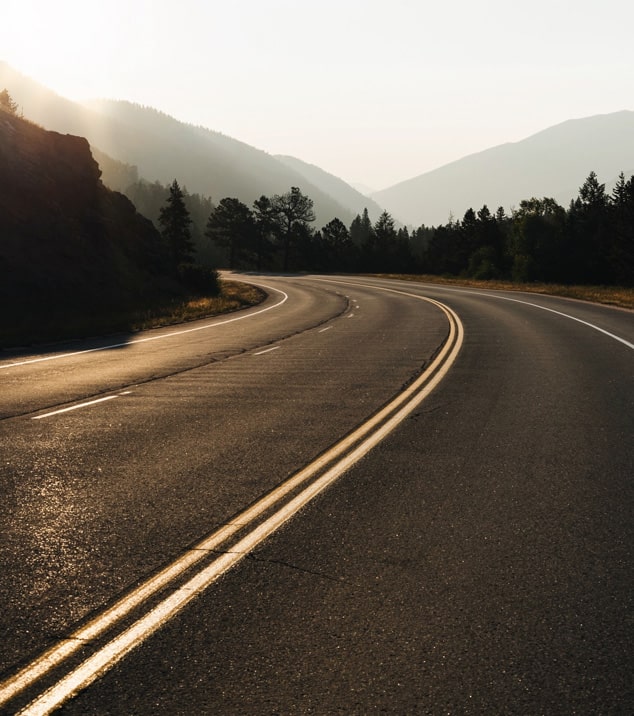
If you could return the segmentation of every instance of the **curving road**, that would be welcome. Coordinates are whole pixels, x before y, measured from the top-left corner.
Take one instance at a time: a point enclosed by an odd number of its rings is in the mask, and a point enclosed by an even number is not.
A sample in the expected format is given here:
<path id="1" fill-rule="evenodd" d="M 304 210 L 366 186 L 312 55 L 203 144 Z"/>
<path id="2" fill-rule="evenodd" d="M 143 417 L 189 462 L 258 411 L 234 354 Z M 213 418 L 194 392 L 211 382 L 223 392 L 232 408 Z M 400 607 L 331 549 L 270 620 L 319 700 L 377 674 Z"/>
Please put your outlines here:
<path id="1" fill-rule="evenodd" d="M 246 279 L 269 287 L 268 302 L 243 313 L 141 334 L 55 346 L 53 351 L 0 355 L 1 604 L 0 700 L 6 712 L 47 713 L 63 704 L 64 713 L 284 713 L 578 713 L 629 713 L 632 702 L 632 476 L 634 472 L 634 317 L 632 312 L 536 295 L 469 290 L 365 278 L 253 276 Z"/>

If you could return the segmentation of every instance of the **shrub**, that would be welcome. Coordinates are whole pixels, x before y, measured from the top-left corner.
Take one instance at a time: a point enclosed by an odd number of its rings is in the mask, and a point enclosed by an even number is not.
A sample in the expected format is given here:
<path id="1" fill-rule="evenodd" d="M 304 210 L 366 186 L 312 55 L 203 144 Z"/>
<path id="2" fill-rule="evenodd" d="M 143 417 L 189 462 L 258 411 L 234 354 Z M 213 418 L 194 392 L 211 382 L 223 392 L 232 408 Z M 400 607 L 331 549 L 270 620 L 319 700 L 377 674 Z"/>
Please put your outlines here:
<path id="1" fill-rule="evenodd" d="M 218 272 L 213 269 L 195 264 L 187 263 L 179 266 L 179 277 L 181 282 L 187 291 L 197 295 L 212 296 L 218 296 L 220 293 L 220 280 Z"/>

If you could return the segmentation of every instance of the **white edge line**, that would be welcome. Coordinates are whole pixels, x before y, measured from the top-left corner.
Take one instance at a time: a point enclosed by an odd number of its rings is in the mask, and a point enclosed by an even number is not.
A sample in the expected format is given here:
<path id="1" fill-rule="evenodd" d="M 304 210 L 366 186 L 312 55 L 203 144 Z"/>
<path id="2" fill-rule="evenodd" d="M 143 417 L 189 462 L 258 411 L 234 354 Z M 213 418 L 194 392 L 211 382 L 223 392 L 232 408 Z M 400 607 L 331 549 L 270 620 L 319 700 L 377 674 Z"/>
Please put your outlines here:
<path id="1" fill-rule="evenodd" d="M 274 490 L 183 555 L 156 575 L 140 585 L 131 593 L 73 633 L 66 639 L 50 648 L 12 677 L 0 685 L 0 705 L 4 704 L 61 663 L 88 641 L 92 641 L 105 631 L 113 626 L 123 617 L 200 560 L 209 551 L 215 549 L 242 527 L 247 525 L 318 471 L 341 455 L 383 421 L 390 413 L 394 413 L 426 382 L 428 373 L 433 373 L 444 363 L 449 351 L 449 342 L 415 381 L 376 414 L 325 453 L 280 485 Z M 431 298 L 396 290 L 396 292 L 436 305 L 447 314 L 452 314 L 459 325 L 459 339 L 462 344 L 463 329 L 455 313 Z M 377 286 L 376 290 L 387 290 Z"/>
<path id="2" fill-rule="evenodd" d="M 265 308 L 243 315 L 193 328 L 185 329 L 162 334 L 94 348 L 36 358 L 0 365 L 0 370 L 23 366 L 42 362 L 55 360 L 96 352 L 114 349 L 147 342 L 164 339 L 217 327 L 223 325 L 241 320 L 247 319 L 279 307 L 287 301 L 289 297 L 284 291 L 264 284 L 258 284 L 248 281 L 243 281 L 243 283 L 248 283 L 280 293 L 284 297 L 279 302 Z"/>
<path id="3" fill-rule="evenodd" d="M 45 716 L 91 684 L 150 636 L 179 611 L 275 531 L 375 446 L 424 400 L 442 379 L 455 360 L 462 344 L 463 334 L 462 324 L 452 310 L 443 307 L 447 315 L 452 315 L 457 323 L 451 323 L 450 345 L 456 332 L 458 337 L 451 350 L 449 358 L 428 384 L 374 433 L 370 435 L 348 455 L 344 457 L 288 503 L 242 539 L 232 548 L 188 581 L 144 616 L 90 657 L 22 710 L 19 716 Z"/>
<path id="4" fill-rule="evenodd" d="M 31 420 L 37 420 L 53 416 L 93 405 L 114 399 L 120 397 L 119 395 L 112 395 L 79 404 L 32 417 Z"/>
<path id="5" fill-rule="evenodd" d="M 505 296 L 480 292 L 465 290 L 464 292 L 496 299 L 519 303 L 555 314 L 569 319 L 584 325 L 593 329 L 617 341 L 634 350 L 634 344 L 621 337 L 606 330 L 594 324 L 566 313 L 531 302 Z"/>
<path id="6" fill-rule="evenodd" d="M 125 599 L 117 603 L 100 616 L 74 633 L 69 638 L 46 652 L 11 679 L 3 684 L 0 693 L 3 704 L 73 653 L 84 643 L 93 639 L 150 596 L 200 559 L 204 553 L 216 548 L 242 526 L 246 526 L 252 520 L 313 474 L 318 469 L 329 462 L 376 426 L 386 416 L 413 395 L 419 385 L 424 386 L 429 373 L 435 371 L 439 365 L 444 364 L 412 406 L 421 402 L 438 383 L 453 363 L 463 341 L 463 328 L 456 314 L 447 307 L 427 297 L 413 294 L 405 294 L 436 305 L 448 315 L 452 315 L 458 327 L 458 341 L 450 352 L 451 334 L 446 348 L 441 351 L 418 379 L 373 417 L 327 452 L 252 506 L 234 520 L 200 543 L 171 565 L 139 587 Z M 344 470 L 352 464 L 349 460 L 352 452 L 346 460 Z M 409 411 L 402 407 L 398 412 L 404 416 Z M 324 474 L 331 474 L 336 465 Z M 385 425 L 381 434 L 386 434 L 392 429 L 385 431 Z M 444 360 L 450 354 L 451 361 Z M 339 464 L 344 465 L 343 457 Z M 394 422 L 394 415 L 389 422 Z"/>
<path id="7" fill-rule="evenodd" d="M 374 416 L 329 451 L 280 486 L 273 492 L 248 509 L 233 522 L 226 525 L 139 587 L 125 599 L 118 602 L 100 616 L 74 633 L 70 637 L 44 653 L 20 672 L 3 684 L 0 690 L 1 703 L 5 703 L 14 696 L 73 653 L 85 642 L 95 638 L 135 607 L 200 559 L 205 552 L 215 548 L 233 534 L 240 526 L 244 526 L 296 486 L 300 484 L 322 465 L 327 463 L 370 430 L 401 403 L 407 401 L 417 388 L 425 382 L 427 374 L 443 362 L 448 351 L 445 347 L 417 380 Z M 458 326 L 458 343 L 451 352 L 451 361 L 442 368 L 413 405 L 420 403 L 438 383 L 454 361 L 463 339 L 463 328 L 455 312 L 431 298 L 394 289 L 367 285 L 371 288 L 401 294 L 436 305 L 448 315 L 452 315 Z M 392 428 L 386 429 L 387 424 L 394 422 L 394 416 L 383 427 L 381 434 L 386 435 Z M 357 454 L 356 450 L 345 458 L 347 467 L 354 463 L 349 460 L 353 454 Z M 406 407 L 400 409 L 398 414 L 409 412 Z M 330 474 L 336 465 L 324 474 Z M 344 465 L 344 457 L 338 464 Z"/>
<path id="8" fill-rule="evenodd" d="M 254 353 L 255 356 L 259 356 L 273 351 L 277 350 L 281 347 L 279 346 L 275 346 L 270 348 Z"/>
<path id="9" fill-rule="evenodd" d="M 463 288 L 454 288 L 421 282 L 412 282 L 414 286 L 417 285 L 424 290 L 429 287 L 443 291 L 458 293 L 463 293 L 512 302 L 519 303 L 555 314 L 584 325 L 605 335 L 621 343 L 634 351 L 634 344 L 629 341 L 594 324 L 566 313 L 551 308 L 527 301 L 506 296 Z M 351 282 L 339 281 L 328 279 L 314 278 L 314 280 L 331 283 L 339 283 L 349 285 L 370 287 L 371 288 L 381 288 L 387 291 L 397 291 L 395 289 L 356 282 Z M 552 298 L 560 298 L 553 295 Z"/>

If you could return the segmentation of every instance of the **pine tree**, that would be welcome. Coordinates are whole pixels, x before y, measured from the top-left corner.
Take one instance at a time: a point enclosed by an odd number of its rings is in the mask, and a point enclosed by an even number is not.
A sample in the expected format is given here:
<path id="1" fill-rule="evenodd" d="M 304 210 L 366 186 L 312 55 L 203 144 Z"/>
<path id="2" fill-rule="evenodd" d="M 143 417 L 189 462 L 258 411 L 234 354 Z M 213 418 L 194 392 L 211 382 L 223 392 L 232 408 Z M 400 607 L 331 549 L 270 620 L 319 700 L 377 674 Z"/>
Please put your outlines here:
<path id="1" fill-rule="evenodd" d="M 0 110 L 17 117 L 18 104 L 14 102 L 9 93 L 5 87 L 0 93 Z"/>
<path id="2" fill-rule="evenodd" d="M 271 200 L 272 213 L 277 229 L 277 237 L 282 249 L 283 259 L 283 271 L 288 271 L 290 264 L 291 246 L 312 233 L 309 224 L 315 221 L 314 204 L 312 200 L 306 196 L 296 187 L 291 187 L 291 191 L 281 195 L 274 195 Z"/>
<path id="3" fill-rule="evenodd" d="M 184 194 L 175 178 L 169 190 L 169 195 L 165 206 L 160 209 L 159 223 L 161 227 L 161 233 L 166 242 L 172 257 L 174 269 L 193 260 L 194 246 L 191 235 L 190 225 L 192 221 L 188 210 L 185 204 Z"/>
<path id="4" fill-rule="evenodd" d="M 577 280 L 584 283 L 601 283 L 610 281 L 608 261 L 611 241 L 608 210 L 608 196 L 605 192 L 605 185 L 599 182 L 596 174 L 593 170 L 580 188 L 578 198 L 572 203 L 570 214 L 573 230 L 573 262 Z"/>
<path id="5" fill-rule="evenodd" d="M 621 172 L 611 198 L 611 233 L 612 239 L 609 258 L 612 281 L 624 285 L 634 285 L 634 175 L 627 181 L 623 172 Z"/>
<path id="6" fill-rule="evenodd" d="M 207 224 L 205 235 L 220 246 L 226 249 L 228 253 L 229 267 L 234 268 L 241 265 L 243 261 L 256 244 L 256 226 L 253 213 L 246 205 L 236 198 L 223 198 L 214 211 L 210 214 Z"/>
<path id="7" fill-rule="evenodd" d="M 373 231 L 372 222 L 371 222 L 367 208 L 364 208 L 362 216 L 357 215 L 350 226 L 350 236 L 354 245 L 360 248 L 369 242 Z"/>

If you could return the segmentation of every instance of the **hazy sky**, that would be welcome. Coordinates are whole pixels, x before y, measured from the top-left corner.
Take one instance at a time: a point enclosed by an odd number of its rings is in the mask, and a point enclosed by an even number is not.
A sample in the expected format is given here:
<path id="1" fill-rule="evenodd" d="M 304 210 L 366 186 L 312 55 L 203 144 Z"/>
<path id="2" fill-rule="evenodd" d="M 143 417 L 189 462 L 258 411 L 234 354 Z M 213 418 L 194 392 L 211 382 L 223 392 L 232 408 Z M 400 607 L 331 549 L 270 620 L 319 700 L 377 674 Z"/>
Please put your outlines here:
<path id="1" fill-rule="evenodd" d="M 508 141 L 515 141 L 567 119 L 634 108 L 634 2 L 630 0 L 529 0 L 520 3 L 504 0 L 191 0 L 3 0 L 0 15 L 0 58 L 70 99 L 101 97 L 126 99 L 157 108 L 182 120 L 220 131 L 273 154 L 291 154 L 348 180 L 381 189 L 468 154 Z"/>

